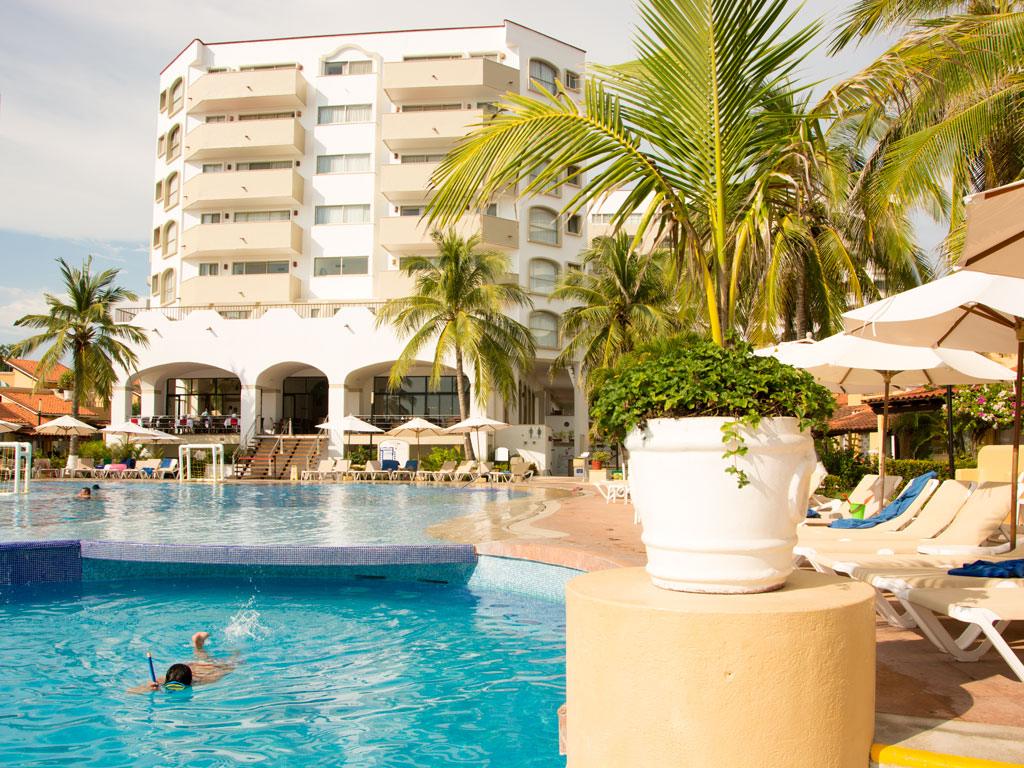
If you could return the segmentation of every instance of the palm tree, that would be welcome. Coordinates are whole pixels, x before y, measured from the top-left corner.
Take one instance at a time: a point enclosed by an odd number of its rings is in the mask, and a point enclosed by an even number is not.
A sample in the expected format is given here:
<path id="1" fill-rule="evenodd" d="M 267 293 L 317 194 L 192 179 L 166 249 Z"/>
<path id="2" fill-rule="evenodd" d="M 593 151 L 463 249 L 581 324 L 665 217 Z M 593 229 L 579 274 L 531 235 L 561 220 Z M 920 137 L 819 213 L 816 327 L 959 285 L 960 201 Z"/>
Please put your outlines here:
<path id="1" fill-rule="evenodd" d="M 865 145 L 871 148 L 869 163 L 873 170 L 865 186 L 877 200 L 921 205 L 938 218 L 950 216 L 950 231 L 945 248 L 948 259 L 956 259 L 962 246 L 966 195 L 1019 179 L 1024 171 L 1024 109 L 1024 68 L 1019 57 L 1024 44 L 1024 9 L 1012 0 L 947 2 L 936 0 L 859 0 L 847 14 L 834 42 L 835 49 L 878 31 L 906 30 L 901 39 L 864 71 L 834 86 L 822 106 L 859 123 Z"/>
<path id="2" fill-rule="evenodd" d="M 137 356 L 129 345 L 148 346 L 147 334 L 143 329 L 114 321 L 112 311 L 115 304 L 138 299 L 135 294 L 124 288 L 114 285 L 119 270 L 110 269 L 96 275 L 91 272 L 92 257 L 89 256 L 80 269 L 69 266 L 62 258 L 58 260 L 67 298 L 46 294 L 45 298 L 49 311 L 45 314 L 23 316 L 15 322 L 15 326 L 41 329 L 42 332 L 15 345 L 11 351 L 13 356 L 24 356 L 45 345 L 49 345 L 38 363 L 36 389 L 52 377 L 51 373 L 62 359 L 69 358 L 72 364 L 71 415 L 77 419 L 82 402 L 92 394 L 109 403 L 113 385 L 118 378 L 117 369 L 126 372 L 137 365 Z M 72 434 L 69 454 L 77 455 L 78 438 Z"/>
<path id="3" fill-rule="evenodd" d="M 632 238 L 623 232 L 614 236 L 597 238 L 593 247 L 583 253 L 583 269 L 567 271 L 561 278 L 550 298 L 567 300 L 574 304 L 562 315 L 561 330 L 566 345 L 554 362 L 553 370 L 567 367 L 579 360 L 584 376 L 594 369 L 612 365 L 620 356 L 653 337 L 670 333 L 677 327 L 672 291 L 663 266 L 669 254 L 662 252 L 651 255 L 651 262 L 632 249 Z"/>
<path id="4" fill-rule="evenodd" d="M 637 60 L 626 65 L 599 68 L 586 80 L 581 107 L 560 88 L 541 99 L 507 93 L 502 113 L 491 117 L 446 157 L 433 177 L 437 190 L 430 207 L 431 220 L 445 225 L 519 184 L 524 195 L 552 190 L 562 183 L 567 166 L 577 166 L 590 175 L 563 209 L 572 213 L 621 187 L 629 190 L 612 224 L 619 226 L 632 211 L 644 211 L 634 242 L 638 244 L 649 229 L 659 228 L 677 232 L 678 258 L 701 301 L 708 328 L 716 343 L 723 343 L 725 331 L 737 325 L 739 278 L 747 267 L 749 235 L 747 217 L 756 172 L 764 157 L 779 150 L 768 97 L 785 88 L 817 26 L 809 26 L 787 37 L 793 16 L 785 14 L 787 0 L 644 0 L 638 8 L 647 28 L 636 32 Z"/>
<path id="5" fill-rule="evenodd" d="M 468 417 L 469 398 L 464 385 L 465 365 L 473 370 L 473 389 L 479 403 L 485 404 L 492 389 L 510 400 L 515 390 L 517 374 L 528 370 L 535 353 L 534 342 L 529 329 L 506 315 L 506 310 L 532 306 L 532 300 L 519 285 L 505 282 L 512 264 L 504 253 L 476 250 L 482 239 L 477 235 L 464 239 L 451 230 L 445 233 L 436 230 L 431 234 L 438 250 L 437 259 L 415 258 L 409 260 L 403 270 L 415 280 L 415 291 L 411 296 L 389 300 L 376 318 L 377 328 L 391 323 L 402 336 L 412 336 L 390 371 L 389 386 L 396 390 L 414 363 L 420 351 L 430 343 L 435 344 L 430 379 L 431 387 L 438 388 L 446 360 L 454 362 L 460 419 Z M 465 439 L 466 456 L 477 458 L 468 435 Z"/>

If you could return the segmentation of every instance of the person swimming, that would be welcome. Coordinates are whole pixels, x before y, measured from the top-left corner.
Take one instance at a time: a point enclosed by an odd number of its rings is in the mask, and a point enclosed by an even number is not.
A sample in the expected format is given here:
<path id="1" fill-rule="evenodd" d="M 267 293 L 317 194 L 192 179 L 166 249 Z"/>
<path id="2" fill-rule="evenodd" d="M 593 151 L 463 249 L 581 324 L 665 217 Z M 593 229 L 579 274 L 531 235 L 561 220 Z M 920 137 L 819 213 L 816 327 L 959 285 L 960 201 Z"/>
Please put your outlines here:
<path id="1" fill-rule="evenodd" d="M 217 681 L 235 669 L 236 663 L 211 658 L 204 647 L 211 633 L 204 631 L 193 634 L 191 640 L 194 656 L 192 663 L 177 663 L 170 666 L 164 676 L 129 689 L 127 693 L 145 693 L 158 690 L 162 687 L 167 691 L 183 690 L 188 687 L 210 684 Z"/>
<path id="2" fill-rule="evenodd" d="M 92 494 L 91 489 L 87 486 L 81 489 L 73 498 L 78 499 L 92 499 Z"/>

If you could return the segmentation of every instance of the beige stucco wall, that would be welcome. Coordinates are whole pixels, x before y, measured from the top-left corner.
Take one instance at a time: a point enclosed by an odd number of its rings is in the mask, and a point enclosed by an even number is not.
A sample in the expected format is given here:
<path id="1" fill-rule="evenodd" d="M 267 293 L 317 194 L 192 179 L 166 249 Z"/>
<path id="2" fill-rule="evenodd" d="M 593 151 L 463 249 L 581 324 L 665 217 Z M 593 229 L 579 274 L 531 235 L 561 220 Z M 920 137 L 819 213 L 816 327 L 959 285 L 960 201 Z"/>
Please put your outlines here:
<path id="1" fill-rule="evenodd" d="M 598 571 L 573 579 L 567 586 L 567 711 L 569 768 L 861 768 L 867 765 L 874 724 L 875 626 L 872 589 L 864 584 L 804 571 L 795 572 L 781 591 L 754 595 L 703 595 L 672 592 L 654 587 L 643 568 Z"/>
<path id="2" fill-rule="evenodd" d="M 223 275 L 195 277 L 184 281 L 180 284 L 180 300 L 183 305 L 190 306 L 223 303 L 260 302 L 267 303 L 287 303 L 297 298 L 301 289 L 301 281 L 292 274 L 239 275 L 227 274 Z"/>

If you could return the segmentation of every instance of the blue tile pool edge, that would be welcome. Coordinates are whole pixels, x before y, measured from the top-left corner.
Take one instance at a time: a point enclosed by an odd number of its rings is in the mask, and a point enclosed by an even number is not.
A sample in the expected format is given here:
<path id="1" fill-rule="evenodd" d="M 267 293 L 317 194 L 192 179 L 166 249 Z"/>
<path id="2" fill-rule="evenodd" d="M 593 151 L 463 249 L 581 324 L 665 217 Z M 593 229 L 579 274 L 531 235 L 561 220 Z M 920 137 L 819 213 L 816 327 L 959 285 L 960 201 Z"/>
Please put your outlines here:
<path id="1" fill-rule="evenodd" d="M 258 577 L 352 580 L 393 580 L 462 585 L 474 589 L 502 591 L 564 603 L 565 583 L 583 571 L 529 560 L 478 554 L 473 546 L 453 544 L 339 547 L 219 545 L 173 545 L 81 540 L 0 543 L 0 587 L 25 584 L 136 579 Z"/>

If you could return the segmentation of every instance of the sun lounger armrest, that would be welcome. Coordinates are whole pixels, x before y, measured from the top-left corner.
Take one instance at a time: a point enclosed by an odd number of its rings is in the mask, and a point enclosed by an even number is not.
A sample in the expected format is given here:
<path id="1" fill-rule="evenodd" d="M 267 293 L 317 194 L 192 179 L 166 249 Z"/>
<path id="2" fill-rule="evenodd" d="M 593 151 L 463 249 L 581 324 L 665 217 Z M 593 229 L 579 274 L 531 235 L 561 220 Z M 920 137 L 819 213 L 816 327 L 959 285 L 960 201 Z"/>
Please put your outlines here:
<path id="1" fill-rule="evenodd" d="M 996 555 L 1008 552 L 1011 548 L 1009 542 L 993 546 L 978 546 L 941 544 L 929 545 L 921 545 L 917 548 L 919 553 L 931 555 L 962 555 L 966 556 L 979 555 Z"/>

